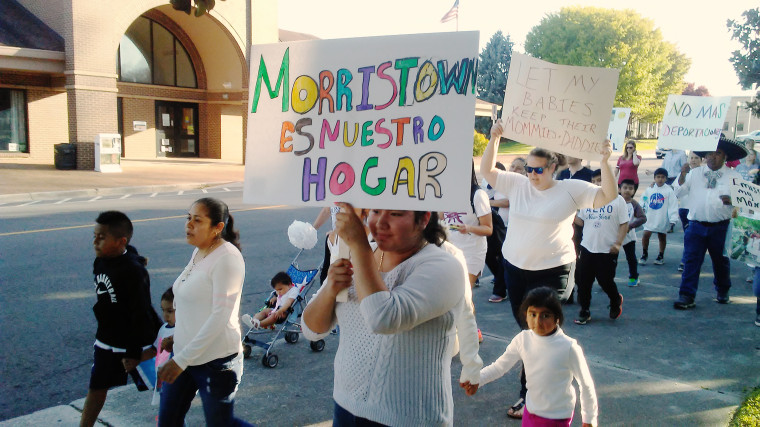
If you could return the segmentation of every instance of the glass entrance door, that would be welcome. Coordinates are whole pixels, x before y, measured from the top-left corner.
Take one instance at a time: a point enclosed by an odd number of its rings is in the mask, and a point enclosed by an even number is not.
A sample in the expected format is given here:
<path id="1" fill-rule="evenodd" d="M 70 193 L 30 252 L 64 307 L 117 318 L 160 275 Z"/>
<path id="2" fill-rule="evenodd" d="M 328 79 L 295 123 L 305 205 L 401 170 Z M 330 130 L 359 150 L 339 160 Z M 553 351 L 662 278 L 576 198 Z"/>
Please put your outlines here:
<path id="1" fill-rule="evenodd" d="M 198 105 L 196 104 L 156 101 L 157 157 L 199 157 L 198 140 Z"/>

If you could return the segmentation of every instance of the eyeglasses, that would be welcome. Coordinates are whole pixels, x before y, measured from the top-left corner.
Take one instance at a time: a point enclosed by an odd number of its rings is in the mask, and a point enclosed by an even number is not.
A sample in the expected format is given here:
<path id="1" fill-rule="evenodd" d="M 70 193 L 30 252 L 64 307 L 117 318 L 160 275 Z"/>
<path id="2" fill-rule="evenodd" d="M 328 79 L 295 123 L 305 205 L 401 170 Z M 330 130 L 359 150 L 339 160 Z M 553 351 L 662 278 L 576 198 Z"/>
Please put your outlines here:
<path id="1" fill-rule="evenodd" d="M 525 170 L 528 174 L 534 172 L 537 174 L 543 174 L 544 170 L 544 167 L 531 167 L 526 165 L 524 168 L 525 168 Z"/>

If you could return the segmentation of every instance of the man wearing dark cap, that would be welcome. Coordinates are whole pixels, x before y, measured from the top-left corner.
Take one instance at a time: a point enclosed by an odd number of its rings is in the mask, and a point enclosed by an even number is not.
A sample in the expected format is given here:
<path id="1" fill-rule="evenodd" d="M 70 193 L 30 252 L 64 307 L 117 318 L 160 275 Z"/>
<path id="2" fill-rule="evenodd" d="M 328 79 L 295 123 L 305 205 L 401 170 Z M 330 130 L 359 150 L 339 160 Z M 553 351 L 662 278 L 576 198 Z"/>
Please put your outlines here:
<path id="1" fill-rule="evenodd" d="M 684 310 L 694 308 L 700 272 L 706 251 L 710 255 L 713 266 L 716 301 L 721 304 L 729 303 L 730 275 L 730 262 L 724 252 L 726 237 L 732 212 L 730 189 L 734 178 L 742 178 L 737 172 L 725 166 L 726 161 L 737 160 L 745 157 L 748 153 L 745 146 L 721 135 L 716 151 L 697 153 L 706 158 L 706 164 L 689 171 L 688 165 L 684 165 L 678 178 L 678 186 L 676 193 L 679 198 L 688 194 L 690 207 L 688 215 L 689 224 L 685 231 L 683 260 L 684 266 L 678 299 L 674 303 L 674 308 Z"/>

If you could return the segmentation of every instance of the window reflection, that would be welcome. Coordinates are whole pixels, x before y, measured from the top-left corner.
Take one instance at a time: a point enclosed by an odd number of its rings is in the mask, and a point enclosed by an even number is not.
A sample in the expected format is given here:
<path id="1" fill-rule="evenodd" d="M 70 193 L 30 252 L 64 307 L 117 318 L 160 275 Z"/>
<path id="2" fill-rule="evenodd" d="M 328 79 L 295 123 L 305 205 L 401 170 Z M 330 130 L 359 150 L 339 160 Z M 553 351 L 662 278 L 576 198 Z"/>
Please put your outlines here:
<path id="1" fill-rule="evenodd" d="M 197 82 L 193 64 L 186 50 L 176 37 L 164 27 L 155 22 L 143 17 L 139 17 L 135 20 L 122 37 L 119 48 L 119 71 L 120 81 L 149 84 L 197 88 Z"/>

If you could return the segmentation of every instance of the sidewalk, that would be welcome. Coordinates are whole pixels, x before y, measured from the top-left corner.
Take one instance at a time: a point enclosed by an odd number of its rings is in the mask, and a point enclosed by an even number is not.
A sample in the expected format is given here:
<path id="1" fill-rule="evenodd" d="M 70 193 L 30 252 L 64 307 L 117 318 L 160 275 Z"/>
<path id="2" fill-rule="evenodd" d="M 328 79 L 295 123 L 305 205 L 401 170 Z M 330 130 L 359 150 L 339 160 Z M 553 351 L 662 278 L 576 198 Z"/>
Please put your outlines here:
<path id="1" fill-rule="evenodd" d="M 122 173 L 104 173 L 92 171 L 72 170 L 58 170 L 51 164 L 30 163 L 21 159 L 0 159 L 0 203 L 58 199 L 68 197 L 80 197 L 115 194 L 158 192 L 183 190 L 234 182 L 242 182 L 244 178 L 244 166 L 212 159 L 169 159 L 147 160 L 121 160 Z"/>

